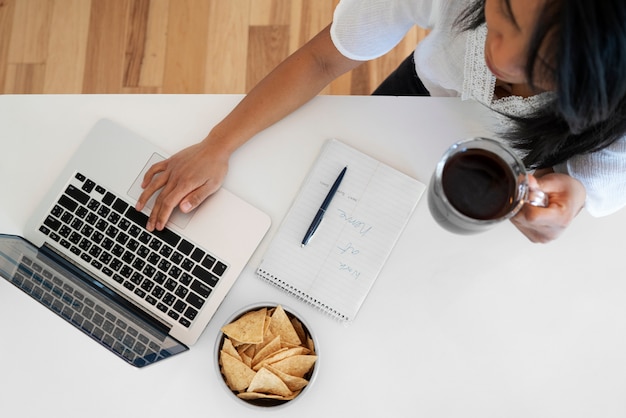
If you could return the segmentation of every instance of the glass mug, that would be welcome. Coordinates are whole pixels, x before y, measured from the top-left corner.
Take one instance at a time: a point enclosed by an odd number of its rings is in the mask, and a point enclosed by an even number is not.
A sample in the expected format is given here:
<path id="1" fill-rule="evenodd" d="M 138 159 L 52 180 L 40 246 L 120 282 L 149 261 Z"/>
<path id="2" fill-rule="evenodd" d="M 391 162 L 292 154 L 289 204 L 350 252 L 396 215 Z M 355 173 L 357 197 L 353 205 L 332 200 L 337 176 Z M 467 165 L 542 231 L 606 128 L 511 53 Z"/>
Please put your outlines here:
<path id="1" fill-rule="evenodd" d="M 533 206 L 548 207 L 547 195 L 539 189 L 529 187 L 528 174 L 522 162 L 512 149 L 501 142 L 486 138 L 471 138 L 453 144 L 446 152 L 438 163 L 431 179 L 428 195 L 429 208 L 433 217 L 443 228 L 458 234 L 471 234 L 485 231 L 502 221 L 512 218 L 526 203 Z"/>

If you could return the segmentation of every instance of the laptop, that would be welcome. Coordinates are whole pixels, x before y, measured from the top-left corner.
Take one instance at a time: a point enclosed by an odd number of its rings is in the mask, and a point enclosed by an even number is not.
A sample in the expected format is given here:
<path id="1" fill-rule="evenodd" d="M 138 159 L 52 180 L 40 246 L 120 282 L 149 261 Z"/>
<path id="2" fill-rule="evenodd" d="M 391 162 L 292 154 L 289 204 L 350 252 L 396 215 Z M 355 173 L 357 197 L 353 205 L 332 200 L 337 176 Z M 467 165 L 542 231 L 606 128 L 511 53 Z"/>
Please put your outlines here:
<path id="1" fill-rule="evenodd" d="M 95 125 L 33 213 L 25 228 L 24 236 L 0 235 L 0 275 L 67 322 L 131 365 L 143 367 L 187 350 L 196 342 L 270 227 L 269 216 L 224 188 L 220 189 L 189 215 L 176 211 L 163 231 L 148 232 L 145 227 L 154 197 L 143 212 L 135 211 L 134 206 L 140 193 L 143 174 L 155 162 L 166 158 L 166 154 L 138 135 L 109 120 L 100 120 Z"/>

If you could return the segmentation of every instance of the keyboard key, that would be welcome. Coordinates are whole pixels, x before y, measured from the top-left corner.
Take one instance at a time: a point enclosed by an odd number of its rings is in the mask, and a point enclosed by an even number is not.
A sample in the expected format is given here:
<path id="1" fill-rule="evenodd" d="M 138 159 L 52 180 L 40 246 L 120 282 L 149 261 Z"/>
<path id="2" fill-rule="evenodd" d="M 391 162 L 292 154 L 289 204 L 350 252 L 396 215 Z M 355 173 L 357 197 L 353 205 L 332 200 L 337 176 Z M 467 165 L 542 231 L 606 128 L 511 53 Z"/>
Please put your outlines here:
<path id="1" fill-rule="evenodd" d="M 198 280 L 194 280 L 190 288 L 195 292 L 202 296 L 202 297 L 207 298 L 211 292 L 212 290 L 210 287 Z"/>
<path id="2" fill-rule="evenodd" d="M 195 319 L 196 316 L 198 312 L 197 310 L 190 306 L 189 306 L 183 315 L 191 320 Z"/>
<path id="3" fill-rule="evenodd" d="M 167 258 L 171 255 L 172 251 L 173 251 L 172 248 L 166 245 L 162 247 L 161 248 L 158 253 Z"/>
<path id="4" fill-rule="evenodd" d="M 97 211 L 98 207 L 100 206 L 100 202 L 94 199 L 91 199 L 87 205 L 87 208 L 94 212 Z"/>
<path id="5" fill-rule="evenodd" d="M 67 209 L 72 212 L 78 207 L 78 203 L 68 197 L 64 195 L 62 195 L 59 200 L 59 204 Z"/>
<path id="6" fill-rule="evenodd" d="M 159 248 L 161 248 L 162 242 L 160 241 L 156 238 L 155 238 L 147 245 L 155 251 L 159 251 Z"/>
<path id="7" fill-rule="evenodd" d="M 166 272 L 168 271 L 171 265 L 171 263 L 164 259 L 163 259 L 159 262 L 158 267 L 161 271 Z"/>
<path id="8" fill-rule="evenodd" d="M 173 247 L 175 247 L 180 240 L 180 236 L 178 235 L 174 232 L 166 228 L 167 229 L 165 229 L 161 231 L 154 231 L 154 235 L 158 237 Z"/>
<path id="9" fill-rule="evenodd" d="M 207 269 L 210 270 L 215 262 L 216 260 L 215 258 L 208 254 L 207 254 L 205 258 L 202 262 L 201 264 Z"/>
<path id="10" fill-rule="evenodd" d="M 159 286 L 155 286 L 152 292 L 152 294 L 153 296 L 158 299 L 162 299 L 161 298 L 165 293 L 165 289 Z"/>
<path id="11" fill-rule="evenodd" d="M 171 279 L 167 279 L 167 280 L 163 285 L 166 289 L 172 291 L 176 288 L 177 284 L 178 283 L 174 280 L 170 278 Z"/>
<path id="12" fill-rule="evenodd" d="M 192 259 L 197 262 L 201 262 L 205 254 L 205 253 L 202 249 L 198 248 L 196 248 L 193 252 L 191 256 Z"/>
<path id="13" fill-rule="evenodd" d="M 91 193 L 95 186 L 95 183 L 91 180 L 87 179 L 81 188 L 87 193 Z"/>
<path id="14" fill-rule="evenodd" d="M 117 228 L 111 225 L 111 226 L 108 227 L 105 233 L 108 236 L 111 238 L 115 238 L 115 237 L 119 231 Z"/>
<path id="15" fill-rule="evenodd" d="M 131 224 L 129 220 L 122 218 L 118 224 L 118 227 L 122 230 L 126 232 L 131 225 Z"/>
<path id="16" fill-rule="evenodd" d="M 110 208 L 106 206 L 100 206 L 100 207 L 98 210 L 97 214 L 104 218 L 105 218 L 109 215 L 110 211 Z"/>
<path id="17" fill-rule="evenodd" d="M 74 186 L 70 184 L 66 189 L 66 194 L 68 195 L 80 203 L 84 205 L 88 203 L 90 198 L 88 194 L 85 193 L 79 189 Z"/>
<path id="18" fill-rule="evenodd" d="M 176 299 L 176 298 L 173 294 L 169 293 L 168 293 L 163 297 L 162 302 L 169 306 L 171 306 L 174 302 Z"/>
<path id="19" fill-rule="evenodd" d="M 152 238 L 150 234 L 146 231 L 144 231 L 139 235 L 138 240 L 144 244 L 148 244 Z"/>
<path id="20" fill-rule="evenodd" d="M 193 271 L 193 274 L 211 287 L 215 287 L 219 279 L 208 271 L 199 266 L 196 266 Z"/>
<path id="21" fill-rule="evenodd" d="M 189 271 L 194 267 L 194 263 L 190 259 L 186 259 L 182 262 L 181 266 L 185 271 Z"/>
<path id="22" fill-rule="evenodd" d="M 180 250 L 183 254 L 188 255 L 190 254 L 194 247 L 194 245 L 186 240 L 182 239 L 179 245 L 178 246 L 178 250 Z"/>
<path id="23" fill-rule="evenodd" d="M 170 259 L 174 264 L 179 265 L 182 261 L 184 258 L 182 254 L 178 252 L 174 252 L 171 256 Z"/>
<path id="24" fill-rule="evenodd" d="M 227 266 L 223 263 L 218 261 L 214 268 L 213 267 L 213 271 L 216 275 L 221 277 L 227 268 Z"/>
<path id="25" fill-rule="evenodd" d="M 129 207 L 127 211 L 126 210 L 126 215 L 128 218 L 142 227 L 146 225 L 148 220 L 148 216 L 136 210 L 132 207 Z"/>
<path id="26" fill-rule="evenodd" d="M 192 292 L 190 292 L 187 297 L 186 301 L 193 306 L 198 309 L 200 309 L 206 300 L 202 298 Z"/>
<path id="27" fill-rule="evenodd" d="M 177 300 L 173 306 L 173 308 L 176 312 L 181 313 L 184 311 L 187 306 L 181 299 Z"/>
<path id="28" fill-rule="evenodd" d="M 62 225 L 60 221 L 56 219 L 51 216 L 48 216 L 44 222 L 44 224 L 52 230 L 54 231 L 58 231 L 61 226 Z"/>
<path id="29" fill-rule="evenodd" d="M 108 221 L 113 224 L 117 224 L 117 223 L 120 219 L 120 215 L 116 212 L 111 212 L 107 218 Z"/>
<path id="30" fill-rule="evenodd" d="M 142 230 L 139 226 L 132 224 L 134 225 L 131 225 L 128 231 L 131 236 L 135 238 L 137 238 L 140 234 L 142 231 Z"/>
<path id="31" fill-rule="evenodd" d="M 190 286 L 189 285 L 194 279 L 191 275 L 187 273 L 183 273 L 179 279 L 180 283 L 181 283 L 186 286 Z"/>
<path id="32" fill-rule="evenodd" d="M 179 285 L 174 294 L 182 299 L 186 298 L 185 297 L 188 293 L 189 292 L 187 288 L 181 285 Z"/>
<path id="33" fill-rule="evenodd" d="M 114 210 L 122 214 L 124 214 L 126 210 L 129 206 L 128 204 L 119 198 L 117 198 L 113 204 L 112 207 Z"/>
<path id="34" fill-rule="evenodd" d="M 70 212 L 64 212 L 59 218 L 61 221 L 62 222 L 66 224 L 70 224 L 70 223 L 74 217 L 73 216 Z"/>
<path id="35" fill-rule="evenodd" d="M 109 206 L 114 202 L 115 198 L 115 197 L 112 193 L 108 192 L 106 192 L 106 193 L 102 200 L 103 202 L 104 203 Z"/>

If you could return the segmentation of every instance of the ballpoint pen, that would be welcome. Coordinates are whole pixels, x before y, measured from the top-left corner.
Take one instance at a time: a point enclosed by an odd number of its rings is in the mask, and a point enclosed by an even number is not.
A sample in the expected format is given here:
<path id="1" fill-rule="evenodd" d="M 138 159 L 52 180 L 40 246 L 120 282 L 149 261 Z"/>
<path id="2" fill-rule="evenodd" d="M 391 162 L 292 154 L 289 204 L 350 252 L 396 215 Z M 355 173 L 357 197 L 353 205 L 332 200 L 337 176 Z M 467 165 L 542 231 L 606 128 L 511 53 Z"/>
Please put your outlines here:
<path id="1" fill-rule="evenodd" d="M 329 191 L 320 207 L 317 212 L 304 237 L 301 244 L 302 247 L 306 246 L 316 231 L 320 224 L 328 207 L 337 191 L 341 182 L 347 170 L 347 166 L 342 169 L 342 170 Z"/>

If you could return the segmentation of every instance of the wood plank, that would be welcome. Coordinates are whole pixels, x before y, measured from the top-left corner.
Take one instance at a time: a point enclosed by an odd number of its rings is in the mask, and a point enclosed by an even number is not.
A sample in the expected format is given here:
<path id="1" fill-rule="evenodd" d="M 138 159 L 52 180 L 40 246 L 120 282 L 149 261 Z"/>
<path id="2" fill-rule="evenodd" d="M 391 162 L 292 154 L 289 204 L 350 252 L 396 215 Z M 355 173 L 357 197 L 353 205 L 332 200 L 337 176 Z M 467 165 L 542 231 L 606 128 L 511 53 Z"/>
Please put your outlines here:
<path id="1" fill-rule="evenodd" d="M 246 92 L 251 89 L 263 78 L 287 57 L 289 52 L 289 27 L 285 25 L 271 25 L 267 26 L 256 26 L 250 27 L 247 60 L 247 69 Z"/>
<path id="2" fill-rule="evenodd" d="M 145 51 L 141 68 L 140 81 L 140 86 L 147 87 L 161 87 L 163 82 L 165 65 L 167 41 L 169 0 L 151 0 L 148 16 Z"/>
<path id="3" fill-rule="evenodd" d="M 5 81 L 7 78 L 8 65 L 7 67 L 9 46 L 11 37 L 16 0 L 5 0 L 0 2 L 0 93 L 5 93 Z"/>
<path id="4" fill-rule="evenodd" d="M 164 72 L 163 93 L 197 93 L 204 91 L 205 63 L 205 56 L 207 49 L 207 38 L 209 19 L 210 1 L 200 0 L 177 0 L 169 2 L 169 15 L 166 59 Z"/>
<path id="5" fill-rule="evenodd" d="M 40 64 L 20 63 L 18 64 L 9 64 L 7 68 L 7 77 L 5 87 L 6 94 L 39 94 L 43 93 L 43 88 L 45 73 L 45 64 Z"/>
<path id="6" fill-rule="evenodd" d="M 298 0 L 293 2 L 291 20 L 292 30 L 290 36 L 290 51 L 294 51 L 312 38 L 332 21 L 332 16 L 334 0 Z"/>
<path id="7" fill-rule="evenodd" d="M 126 16 L 128 9 L 128 0 L 92 0 L 91 6 L 84 81 L 83 86 L 83 93 L 116 93 L 121 91 L 125 59 L 124 55 L 126 36 Z"/>
<path id="8" fill-rule="evenodd" d="M 48 47 L 48 41 L 53 3 L 48 0 L 19 0 L 15 4 L 11 37 L 8 58 L 8 63 L 44 63 L 47 57 Z"/>
<path id="9" fill-rule="evenodd" d="M 81 93 L 83 86 L 84 68 L 87 51 L 87 39 L 89 28 L 91 2 L 82 0 L 55 0 L 51 19 L 50 32 L 43 90 L 44 93 L 73 94 Z"/>
<path id="10" fill-rule="evenodd" d="M 250 13 L 250 2 L 255 0 L 210 0 L 210 11 L 208 25 L 208 39 L 207 48 L 204 52 L 206 58 L 204 93 L 246 93 L 246 65 L 248 46 L 248 24 Z"/>
<path id="11" fill-rule="evenodd" d="M 250 2 L 250 14 L 249 25 L 252 26 L 277 25 L 289 25 L 290 23 L 292 0 L 254 0 Z"/>
<path id="12" fill-rule="evenodd" d="M 150 0 L 130 0 L 129 5 L 126 35 L 126 44 L 123 83 L 123 87 L 135 87 L 139 86 L 142 66 L 145 53 Z"/>

